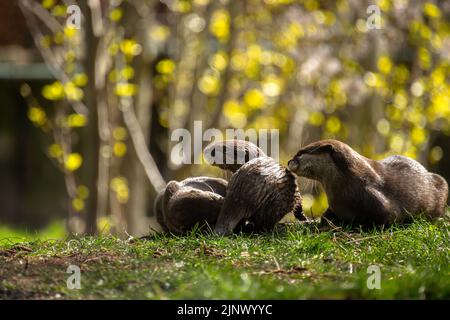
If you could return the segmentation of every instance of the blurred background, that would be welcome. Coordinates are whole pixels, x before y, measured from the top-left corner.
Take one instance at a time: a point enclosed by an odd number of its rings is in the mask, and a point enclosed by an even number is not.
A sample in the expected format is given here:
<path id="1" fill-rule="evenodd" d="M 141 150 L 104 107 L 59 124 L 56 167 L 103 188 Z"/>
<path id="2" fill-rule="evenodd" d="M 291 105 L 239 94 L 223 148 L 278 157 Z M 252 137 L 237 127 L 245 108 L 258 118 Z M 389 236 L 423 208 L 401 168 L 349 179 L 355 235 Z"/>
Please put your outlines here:
<path id="1" fill-rule="evenodd" d="M 18 0 L 0 2 L 0 237 L 45 234 L 55 238 L 70 233 L 107 233 L 139 235 L 158 228 L 153 219 L 153 198 L 166 181 L 202 174 L 220 176 L 221 172 L 205 164 L 177 166 L 170 161 L 171 149 L 176 142 L 170 141 L 171 132 L 179 127 L 192 130 L 195 119 L 203 121 L 203 128 L 280 129 L 280 161 L 284 164 L 303 145 L 320 138 L 335 138 L 346 142 L 365 156 L 379 159 L 396 153 L 412 157 L 450 181 L 450 4 L 448 0 L 374 0 L 370 1 L 282 0 L 94 0 L 88 1 Z M 317 216 L 327 207 L 326 199 L 319 189 L 302 183 L 305 211 Z M 76 25 L 78 10 L 66 10 L 75 3 L 81 15 L 80 30 L 67 24 L 68 20 Z"/>

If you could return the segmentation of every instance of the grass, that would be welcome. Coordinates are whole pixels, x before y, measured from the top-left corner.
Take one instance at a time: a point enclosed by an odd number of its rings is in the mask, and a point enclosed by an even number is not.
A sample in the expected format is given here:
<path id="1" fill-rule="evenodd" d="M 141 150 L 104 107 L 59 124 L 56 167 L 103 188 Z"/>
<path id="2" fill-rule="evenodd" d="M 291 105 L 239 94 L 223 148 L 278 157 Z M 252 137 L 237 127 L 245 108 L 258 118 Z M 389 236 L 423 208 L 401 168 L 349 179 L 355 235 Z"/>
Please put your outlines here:
<path id="1" fill-rule="evenodd" d="M 19 242 L 40 240 L 55 239 L 63 239 L 66 234 L 64 223 L 61 221 L 54 221 L 45 228 L 41 230 L 31 232 L 25 228 L 13 228 L 6 226 L 0 226 L 0 244 L 2 243 L 2 239 L 8 239 L 8 242 Z"/>
<path id="2" fill-rule="evenodd" d="M 384 231 L 354 232 L 339 230 L 319 231 L 314 224 L 290 224 L 271 233 L 260 235 L 222 237 L 193 233 L 184 237 L 161 235 L 145 240 L 135 240 L 131 243 L 111 236 L 93 238 L 85 237 L 68 240 L 35 240 L 18 244 L 8 239 L 0 240 L 0 299 L 218 299 L 450 299 L 450 222 L 447 218 L 433 223 L 418 221 L 407 227 L 394 226 Z M 69 290 L 65 284 L 69 275 L 65 272 L 70 263 L 81 267 L 81 290 Z M 367 269 L 368 265 L 378 265 L 381 270 L 381 290 L 371 290 L 367 288 Z"/>

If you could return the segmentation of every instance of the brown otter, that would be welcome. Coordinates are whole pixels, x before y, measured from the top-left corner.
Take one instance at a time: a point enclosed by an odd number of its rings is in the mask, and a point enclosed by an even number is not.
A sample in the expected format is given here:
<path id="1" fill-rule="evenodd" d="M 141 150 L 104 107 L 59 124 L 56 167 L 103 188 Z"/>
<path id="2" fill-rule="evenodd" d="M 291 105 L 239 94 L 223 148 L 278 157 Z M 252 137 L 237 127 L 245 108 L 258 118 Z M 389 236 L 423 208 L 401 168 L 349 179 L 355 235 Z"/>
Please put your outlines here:
<path id="1" fill-rule="evenodd" d="M 213 228 L 215 224 L 226 194 L 227 181 L 219 178 L 201 177 L 189 178 L 179 182 L 175 181 L 170 181 L 164 190 L 160 191 L 154 203 L 154 210 L 157 220 L 164 232 L 168 232 L 176 234 L 184 234 L 193 229 L 196 225 L 201 228 L 209 226 Z"/>
<path id="2" fill-rule="evenodd" d="M 211 143 L 204 150 L 204 157 L 207 162 L 220 168 L 234 173 L 244 164 L 249 161 L 258 157 L 267 157 L 267 155 L 258 147 L 254 144 L 247 141 L 234 139 L 236 140 L 227 140 Z"/>
<path id="3" fill-rule="evenodd" d="M 229 170 L 234 173 L 229 182 L 224 202 L 214 230 L 221 235 L 228 234 L 234 231 L 255 232 L 270 230 L 287 214 L 293 211 L 296 217 L 301 220 L 305 219 L 302 214 L 301 199 L 295 177 L 288 169 L 283 167 L 270 157 L 266 156 L 264 152 L 255 145 L 249 142 L 241 140 L 227 140 L 210 144 L 204 151 L 206 161 L 223 169 Z"/>
<path id="4" fill-rule="evenodd" d="M 414 160 L 406 157 L 397 155 L 386 158 L 380 161 L 369 159 L 359 154 L 346 144 L 335 140 L 322 140 L 310 144 L 299 150 L 297 154 L 288 163 L 288 167 L 298 175 L 319 181 L 323 187 L 328 199 L 329 207 L 323 216 L 335 224 L 343 224 L 366 227 L 388 225 L 395 223 L 409 223 L 415 215 L 423 215 L 428 218 L 443 217 L 448 195 L 448 184 L 441 176 L 427 171 L 421 164 Z"/>

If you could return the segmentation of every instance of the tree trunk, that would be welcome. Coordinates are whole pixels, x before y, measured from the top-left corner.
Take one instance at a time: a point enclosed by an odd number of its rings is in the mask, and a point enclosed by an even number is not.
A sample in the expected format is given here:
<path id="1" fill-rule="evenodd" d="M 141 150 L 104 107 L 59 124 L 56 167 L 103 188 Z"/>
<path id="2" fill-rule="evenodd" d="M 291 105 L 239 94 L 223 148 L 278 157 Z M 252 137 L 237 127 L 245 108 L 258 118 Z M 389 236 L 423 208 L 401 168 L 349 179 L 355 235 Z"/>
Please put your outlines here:
<path id="1" fill-rule="evenodd" d="M 85 157 L 84 167 L 88 181 L 88 187 L 90 192 L 86 208 L 85 225 L 85 233 L 89 235 L 94 235 L 97 231 L 98 188 L 97 184 L 98 180 L 98 170 L 100 141 L 98 127 L 98 112 L 96 102 L 96 96 L 95 83 L 96 76 L 95 69 L 98 40 L 95 36 L 93 30 L 93 24 L 91 11 L 85 0 L 81 4 L 81 8 L 85 18 L 85 26 L 84 31 L 85 45 L 84 68 L 89 80 L 86 90 L 86 105 L 89 111 L 88 120 L 88 124 L 85 129 L 83 142 L 85 147 L 84 153 Z"/>
<path id="2" fill-rule="evenodd" d="M 127 231 L 130 235 L 137 236 L 145 234 L 148 230 L 148 225 L 146 215 L 148 208 L 149 192 L 148 183 L 145 171 L 139 160 L 135 151 L 131 153 L 130 175 L 130 199 L 128 207 L 127 220 Z M 151 85 L 151 75 L 150 73 L 151 67 L 150 63 L 143 58 L 138 68 L 140 74 L 139 83 L 139 94 L 136 100 L 136 107 L 135 111 L 147 145 L 149 140 L 150 130 L 152 96 Z"/>

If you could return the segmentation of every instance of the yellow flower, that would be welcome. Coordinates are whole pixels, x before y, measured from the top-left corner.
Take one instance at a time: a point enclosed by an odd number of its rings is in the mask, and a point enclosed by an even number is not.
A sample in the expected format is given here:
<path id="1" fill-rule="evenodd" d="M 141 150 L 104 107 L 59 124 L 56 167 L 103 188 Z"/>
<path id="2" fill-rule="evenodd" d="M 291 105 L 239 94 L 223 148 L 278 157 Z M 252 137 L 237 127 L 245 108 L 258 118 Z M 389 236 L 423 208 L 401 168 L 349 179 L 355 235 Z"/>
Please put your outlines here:
<path id="1" fill-rule="evenodd" d="M 48 100 L 59 100 L 64 98 L 64 86 L 59 82 L 57 81 L 49 85 L 45 85 L 42 90 L 42 96 Z"/>
<path id="2" fill-rule="evenodd" d="M 83 210 L 85 206 L 84 200 L 83 200 L 79 198 L 76 198 L 72 200 L 72 207 L 78 212 Z"/>
<path id="3" fill-rule="evenodd" d="M 134 68 L 128 65 L 127 66 L 123 68 L 120 72 L 122 78 L 128 80 L 134 77 Z"/>
<path id="4" fill-rule="evenodd" d="M 220 81 L 217 74 L 214 72 L 205 72 L 205 74 L 199 79 L 198 86 L 201 92 L 202 92 L 207 95 L 213 95 L 217 94 L 219 89 Z"/>
<path id="5" fill-rule="evenodd" d="M 82 160 L 82 156 L 78 153 L 71 153 L 66 157 L 65 162 L 65 168 L 70 171 L 74 171 L 78 169 L 82 164 L 83 158 Z"/>
<path id="6" fill-rule="evenodd" d="M 324 117 L 323 113 L 316 111 L 314 112 L 312 112 L 309 117 L 309 122 L 314 126 L 321 126 L 324 121 Z"/>
<path id="7" fill-rule="evenodd" d="M 317 0 L 306 0 L 305 2 L 304 0 L 304 5 L 307 10 L 310 11 L 318 10 L 319 8 L 319 4 Z"/>
<path id="8" fill-rule="evenodd" d="M 388 55 L 383 55 L 379 57 L 377 64 L 378 68 L 382 73 L 386 74 L 390 73 L 390 72 L 392 68 L 392 63 Z"/>
<path id="9" fill-rule="evenodd" d="M 156 68 L 157 71 L 162 74 L 172 74 L 175 70 L 175 63 L 170 59 L 163 59 L 157 63 Z"/>
<path id="10" fill-rule="evenodd" d="M 226 41 L 229 37 L 230 19 L 229 13 L 225 10 L 224 9 L 221 9 L 217 10 L 213 13 L 209 29 L 211 33 L 212 34 L 217 38 L 222 41 Z"/>
<path id="11" fill-rule="evenodd" d="M 132 39 L 124 39 L 120 44 L 120 49 L 125 55 L 132 56 L 136 56 L 140 54 L 142 50 L 142 46 L 134 40 Z"/>
<path id="12" fill-rule="evenodd" d="M 74 85 L 74 83 L 70 82 L 69 82 L 64 85 L 64 92 L 67 98 L 67 99 L 71 100 L 78 101 L 82 99 L 84 95 L 83 90 Z"/>
<path id="13" fill-rule="evenodd" d="M 302 26 L 299 22 L 292 22 L 289 26 L 288 30 L 290 31 L 288 33 L 297 38 L 300 38 L 304 36 L 304 30 Z"/>
<path id="14" fill-rule="evenodd" d="M 48 153 L 50 157 L 55 158 L 60 158 L 63 154 L 63 152 L 61 146 L 58 144 L 51 144 L 48 148 Z"/>
<path id="15" fill-rule="evenodd" d="M 112 179 L 110 185 L 113 190 L 116 194 L 116 199 L 117 197 L 118 202 L 124 204 L 128 202 L 129 196 L 128 182 L 127 182 L 126 178 L 122 177 L 119 176 Z"/>
<path id="16" fill-rule="evenodd" d="M 133 96 L 137 93 L 138 89 L 138 86 L 134 84 L 124 83 L 126 84 L 117 84 L 115 90 L 115 94 L 119 96 Z"/>
<path id="17" fill-rule="evenodd" d="M 326 122 L 326 130 L 332 133 L 338 133 L 341 128 L 341 121 L 335 116 L 331 116 Z"/>
<path id="18" fill-rule="evenodd" d="M 72 80 L 75 85 L 81 87 L 85 86 L 87 84 L 88 80 L 88 78 L 86 74 L 84 73 L 77 73 L 79 74 L 75 74 Z"/>
<path id="19" fill-rule="evenodd" d="M 97 227 L 100 233 L 103 234 L 108 234 L 110 231 L 111 227 L 113 224 L 112 218 L 108 216 L 104 216 L 97 219 Z"/>
<path id="20" fill-rule="evenodd" d="M 245 113 L 243 112 L 242 107 L 239 103 L 238 101 L 233 100 L 229 100 L 225 102 L 224 106 L 224 110 L 223 112 L 233 127 L 237 128 L 241 128 L 245 126 L 247 122 L 247 118 Z"/>
<path id="21" fill-rule="evenodd" d="M 42 7 L 45 7 L 43 8 L 48 9 L 54 6 L 54 2 L 56 1 L 52 0 L 43 0 L 42 3 Z"/>
<path id="22" fill-rule="evenodd" d="M 47 117 L 44 110 L 42 108 L 38 107 L 32 107 L 30 108 L 29 108 L 27 116 L 35 125 L 40 126 L 44 125 L 47 121 Z"/>
<path id="23" fill-rule="evenodd" d="M 120 126 L 115 128 L 114 128 L 113 132 L 113 136 L 115 140 L 121 141 L 125 140 L 127 137 L 127 132 L 125 128 Z"/>
<path id="24" fill-rule="evenodd" d="M 438 18 L 441 16 L 441 12 L 439 8 L 435 4 L 428 2 L 424 4 L 423 10 L 426 15 L 433 18 Z"/>
<path id="25" fill-rule="evenodd" d="M 86 125 L 87 120 L 85 116 L 81 114 L 72 114 L 67 117 L 67 125 L 70 127 L 82 127 Z"/>
<path id="26" fill-rule="evenodd" d="M 127 147 L 125 143 L 121 142 L 116 142 L 115 144 L 114 142 L 113 151 L 115 156 L 118 157 L 122 157 L 126 154 L 127 150 Z"/>
<path id="27" fill-rule="evenodd" d="M 223 71 L 226 67 L 228 62 L 228 58 L 226 53 L 222 51 L 220 51 L 213 55 L 211 59 L 210 58 L 210 63 L 211 67 L 212 67 L 219 71 Z"/>
<path id="28" fill-rule="evenodd" d="M 176 12 L 184 13 L 188 12 L 191 8 L 191 3 L 188 1 L 179 0 L 177 1 L 172 2 L 171 9 Z"/>
<path id="29" fill-rule="evenodd" d="M 244 101 L 250 108 L 254 109 L 258 109 L 264 106 L 265 102 L 265 98 L 262 92 L 258 89 L 250 89 L 245 93 L 244 97 Z"/>
<path id="30" fill-rule="evenodd" d="M 70 39 L 74 37 L 77 33 L 77 29 L 73 27 L 66 27 L 68 26 L 64 27 L 64 35 L 68 38 Z"/>
<path id="31" fill-rule="evenodd" d="M 392 6 L 391 1 L 387 0 L 380 0 L 378 1 L 378 5 L 381 9 L 381 10 L 385 11 L 389 11 L 390 10 Z"/>
<path id="32" fill-rule="evenodd" d="M 120 8 L 115 8 L 110 12 L 109 16 L 109 19 L 114 22 L 115 22 L 119 21 L 122 17 L 123 12 L 122 11 Z"/>
<path id="33" fill-rule="evenodd" d="M 422 128 L 418 127 L 416 127 L 412 129 L 411 134 L 411 139 L 414 144 L 417 145 L 423 144 L 426 141 L 427 137 L 426 131 Z"/>
<path id="34" fill-rule="evenodd" d="M 56 17 L 65 17 L 67 14 L 67 10 L 66 6 L 62 5 L 56 5 L 51 11 L 52 15 Z"/>
<path id="35" fill-rule="evenodd" d="M 150 32 L 150 37 L 153 41 L 158 42 L 163 42 L 169 37 L 170 33 L 170 29 L 167 27 L 162 25 L 158 25 L 158 26 L 153 27 Z"/>

